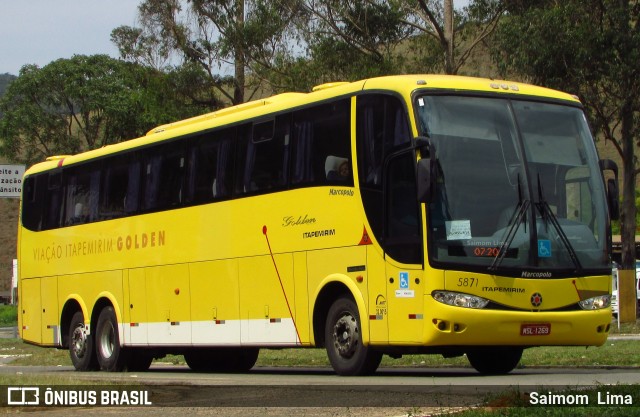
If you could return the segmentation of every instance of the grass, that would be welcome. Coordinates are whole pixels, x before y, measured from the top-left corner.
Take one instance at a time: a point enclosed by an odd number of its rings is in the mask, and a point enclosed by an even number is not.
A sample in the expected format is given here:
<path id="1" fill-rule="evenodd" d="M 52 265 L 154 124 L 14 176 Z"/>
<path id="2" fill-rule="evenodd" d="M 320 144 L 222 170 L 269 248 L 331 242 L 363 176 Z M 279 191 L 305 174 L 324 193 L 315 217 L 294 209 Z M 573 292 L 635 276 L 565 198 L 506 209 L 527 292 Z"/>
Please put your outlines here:
<path id="1" fill-rule="evenodd" d="M 0 305 L 0 326 L 13 326 L 17 325 L 17 310 L 16 306 L 6 305 Z"/>
<path id="2" fill-rule="evenodd" d="M 525 350 L 519 367 L 534 367 L 538 366 L 551 367 L 640 367 L 640 352 L 637 341 L 621 340 L 619 341 L 609 341 L 599 347 L 538 347 Z M 0 355 L 16 355 L 16 359 L 11 362 L 12 365 L 26 365 L 71 366 L 68 351 L 54 348 L 44 348 L 26 344 L 18 339 L 0 339 Z M 256 366 L 281 367 L 330 367 L 325 350 L 321 349 L 262 349 Z M 469 367 L 466 357 L 445 359 L 438 355 L 406 355 L 399 359 L 394 359 L 384 356 L 381 367 L 410 367 L 421 368 L 444 367 Z M 170 355 L 158 361 L 166 363 L 185 364 L 182 356 Z"/>
<path id="3" fill-rule="evenodd" d="M 614 335 L 621 334 L 640 334 L 640 318 L 634 323 L 621 323 L 619 329 L 618 326 L 617 321 L 612 322 L 611 331 L 610 329 L 610 334 Z"/>

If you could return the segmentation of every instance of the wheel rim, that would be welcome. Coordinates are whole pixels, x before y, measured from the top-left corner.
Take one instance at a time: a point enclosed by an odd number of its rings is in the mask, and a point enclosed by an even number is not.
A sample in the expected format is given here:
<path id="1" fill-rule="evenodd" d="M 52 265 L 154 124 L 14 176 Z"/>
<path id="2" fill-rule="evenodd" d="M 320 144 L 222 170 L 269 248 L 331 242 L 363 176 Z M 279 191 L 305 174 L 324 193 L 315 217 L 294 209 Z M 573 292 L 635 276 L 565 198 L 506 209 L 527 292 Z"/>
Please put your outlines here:
<path id="1" fill-rule="evenodd" d="M 346 313 L 337 320 L 333 328 L 333 342 L 336 352 L 342 357 L 347 358 L 351 358 L 354 354 L 358 346 L 359 338 L 359 332 L 356 319 L 353 315 Z"/>
<path id="2" fill-rule="evenodd" d="M 102 358 L 108 359 L 113 355 L 115 343 L 115 330 L 111 323 L 107 321 L 104 325 L 101 330 L 98 343 L 99 350 Z"/>
<path id="3" fill-rule="evenodd" d="M 71 348 L 73 349 L 74 355 L 78 358 L 84 358 L 87 348 L 87 340 L 86 335 L 84 331 L 84 325 L 80 324 L 74 328 L 72 335 Z"/>

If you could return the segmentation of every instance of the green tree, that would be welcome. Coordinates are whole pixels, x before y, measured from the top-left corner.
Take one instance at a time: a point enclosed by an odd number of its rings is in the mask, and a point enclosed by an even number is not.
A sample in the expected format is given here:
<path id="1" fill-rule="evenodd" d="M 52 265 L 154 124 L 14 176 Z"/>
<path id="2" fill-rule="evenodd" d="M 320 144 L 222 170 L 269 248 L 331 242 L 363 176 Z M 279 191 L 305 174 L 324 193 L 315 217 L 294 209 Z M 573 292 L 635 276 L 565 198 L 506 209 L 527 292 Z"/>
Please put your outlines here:
<path id="1" fill-rule="evenodd" d="M 503 73 L 514 72 L 529 78 L 532 82 L 572 92 L 578 95 L 585 105 L 594 130 L 615 147 L 622 161 L 623 180 L 621 213 L 622 269 L 635 278 L 635 251 L 636 215 L 635 192 L 636 176 L 639 171 L 635 149 L 640 138 L 640 2 L 629 0 L 541 0 L 533 2 L 510 1 L 509 18 L 504 20 L 496 34 L 493 54 Z"/>
<path id="2" fill-rule="evenodd" d="M 394 0 L 390 1 L 374 0 L 342 1 L 336 0 L 304 0 L 302 4 L 302 27 L 308 29 L 304 38 L 309 46 L 310 58 L 320 63 L 326 62 L 323 73 L 342 70 L 347 72 L 347 80 L 364 76 L 417 70 L 421 72 L 443 72 L 449 74 L 457 74 L 477 47 L 485 41 L 495 28 L 504 11 L 503 1 L 497 0 L 475 0 L 462 9 L 455 9 L 453 0 Z"/>
<path id="3" fill-rule="evenodd" d="M 263 86 L 260 82 L 260 77 L 247 78 L 247 73 L 255 69 L 257 73 L 264 73 L 265 69 L 271 68 L 287 49 L 294 46 L 288 42 L 287 30 L 291 14 L 298 9 L 292 5 L 296 0 L 279 0 L 275 1 L 259 0 L 144 0 L 139 7 L 141 28 L 121 27 L 112 31 L 112 39 L 118 46 L 123 58 L 137 62 L 152 63 L 169 59 L 172 53 L 177 54 L 182 63 L 194 63 L 200 66 L 208 76 L 208 88 L 215 93 L 216 99 L 211 101 L 210 107 L 214 109 L 225 103 L 238 104 L 253 98 Z"/>
<path id="4" fill-rule="evenodd" d="M 19 77 L 13 81 L 0 101 L 0 111 L 4 113 L 0 123 L 0 153 L 8 158 L 29 164 L 56 154 L 72 154 L 143 135 L 153 126 L 196 114 L 203 110 L 186 97 L 176 97 L 174 86 L 185 74 L 164 74 L 152 69 L 114 59 L 104 55 L 77 55 L 69 59 L 57 60 L 41 68 L 34 65 L 26 65 L 21 69 Z M 194 79 L 193 74 L 186 79 Z"/>

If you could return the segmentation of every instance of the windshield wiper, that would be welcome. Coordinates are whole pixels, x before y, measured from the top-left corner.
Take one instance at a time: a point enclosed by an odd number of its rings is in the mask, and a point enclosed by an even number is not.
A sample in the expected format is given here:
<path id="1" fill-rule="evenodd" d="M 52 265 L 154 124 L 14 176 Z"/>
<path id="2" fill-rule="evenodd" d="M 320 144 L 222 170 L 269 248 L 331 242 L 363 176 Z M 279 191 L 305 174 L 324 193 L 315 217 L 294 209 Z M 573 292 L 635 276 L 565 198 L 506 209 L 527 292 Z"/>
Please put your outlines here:
<path id="1" fill-rule="evenodd" d="M 530 205 L 530 200 L 526 199 L 522 200 L 522 192 L 521 187 L 520 176 L 519 173 L 517 177 L 518 185 L 518 193 L 519 201 L 515 211 L 508 223 L 508 229 L 505 235 L 503 236 L 501 245 L 492 263 L 489 267 L 488 270 L 492 272 L 496 271 L 505 257 L 508 249 L 513 241 L 520 225 L 526 217 L 526 213 Z"/>
<path id="2" fill-rule="evenodd" d="M 505 257 L 508 249 L 516 236 L 516 233 L 520 225 L 526 217 L 526 213 L 530 205 L 530 200 L 525 200 L 520 202 L 519 202 L 517 207 L 509 222 L 509 227 L 505 236 L 503 237 L 502 242 L 497 254 L 492 263 L 489 267 L 489 271 L 494 272 L 496 271 Z"/>
<path id="3" fill-rule="evenodd" d="M 556 215 L 555 215 L 544 197 L 539 172 L 538 175 L 538 202 L 536 205 L 546 225 L 547 221 L 551 224 L 557 232 L 570 257 L 576 268 L 576 271 L 579 272 L 583 269 L 576 253 L 561 225 L 559 223 Z"/>

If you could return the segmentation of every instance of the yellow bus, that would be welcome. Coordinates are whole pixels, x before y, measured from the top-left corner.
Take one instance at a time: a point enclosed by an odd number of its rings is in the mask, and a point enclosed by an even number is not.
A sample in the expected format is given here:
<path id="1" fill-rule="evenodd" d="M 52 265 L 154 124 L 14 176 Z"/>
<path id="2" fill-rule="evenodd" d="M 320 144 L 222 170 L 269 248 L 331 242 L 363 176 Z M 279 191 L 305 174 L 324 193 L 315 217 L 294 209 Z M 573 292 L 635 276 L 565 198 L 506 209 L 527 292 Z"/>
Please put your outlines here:
<path id="1" fill-rule="evenodd" d="M 374 373 L 384 355 L 431 353 L 451 357 L 465 355 L 480 373 L 507 373 L 517 366 L 524 348 L 545 345 L 603 345 L 611 322 L 610 214 L 617 190 L 614 178 L 605 183 L 603 170 L 616 168 L 609 162 L 599 161 L 581 104 L 573 95 L 520 83 L 451 76 L 409 75 L 321 85 L 309 93 L 286 93 L 155 128 L 144 137 L 71 156 L 56 156 L 32 167 L 25 173 L 19 230 L 19 329 L 24 342 L 68 349 L 76 370 L 143 370 L 162 354 L 182 354 L 190 368 L 201 371 L 247 371 L 255 364 L 260 348 L 325 347 L 333 369 L 342 376 Z"/>

